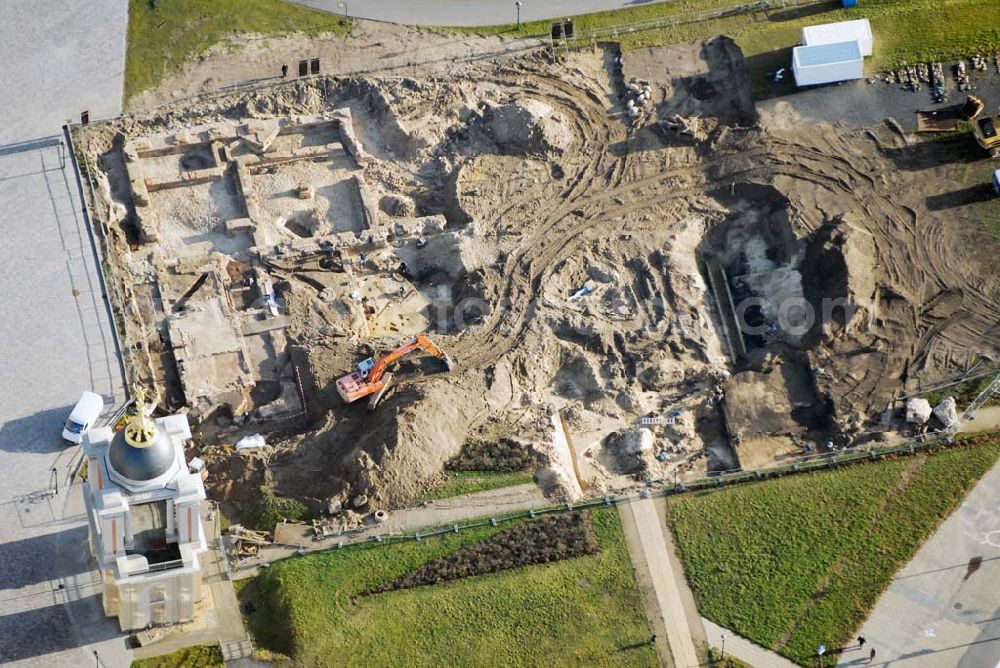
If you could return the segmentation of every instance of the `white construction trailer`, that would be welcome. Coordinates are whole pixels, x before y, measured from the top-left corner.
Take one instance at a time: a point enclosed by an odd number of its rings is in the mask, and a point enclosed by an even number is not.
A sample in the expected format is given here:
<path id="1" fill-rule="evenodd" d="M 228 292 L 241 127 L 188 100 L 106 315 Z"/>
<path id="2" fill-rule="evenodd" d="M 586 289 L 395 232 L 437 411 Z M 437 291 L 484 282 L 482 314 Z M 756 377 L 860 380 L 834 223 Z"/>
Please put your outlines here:
<path id="1" fill-rule="evenodd" d="M 843 42 L 812 46 L 800 46 L 793 49 L 792 68 L 796 83 L 800 87 L 826 84 L 864 78 L 864 63 L 859 44 L 857 40 Z"/>
<path id="2" fill-rule="evenodd" d="M 859 44 L 862 57 L 872 56 L 873 38 L 870 22 L 866 19 L 846 21 L 802 27 L 801 37 L 803 46 L 817 46 L 844 42 L 856 40 Z"/>

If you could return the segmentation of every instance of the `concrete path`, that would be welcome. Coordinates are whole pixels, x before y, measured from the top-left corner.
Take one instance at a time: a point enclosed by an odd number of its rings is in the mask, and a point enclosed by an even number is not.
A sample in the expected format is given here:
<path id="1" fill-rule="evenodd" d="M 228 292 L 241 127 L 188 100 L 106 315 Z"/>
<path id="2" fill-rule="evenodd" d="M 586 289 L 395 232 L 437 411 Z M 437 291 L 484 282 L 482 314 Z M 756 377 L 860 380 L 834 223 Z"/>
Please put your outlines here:
<path id="1" fill-rule="evenodd" d="M 82 3 L 6 0 L 0 28 L 0 120 L 0 209 L 3 213 L 0 270 L 0 496 L 0 664 L 53 667 L 95 665 L 95 650 L 105 667 L 128 666 L 129 659 L 116 624 L 104 617 L 99 600 L 99 579 L 90 564 L 80 488 L 67 488 L 67 477 L 80 450 L 63 443 L 59 434 L 70 409 L 85 389 L 103 394 L 109 403 L 122 398 L 119 368 L 76 181 L 65 151 L 59 147 L 62 123 L 88 109 L 92 116 L 118 114 L 121 98 L 127 6 L 126 0 L 95 0 Z M 48 496 L 58 478 L 59 495 Z"/>
<path id="2" fill-rule="evenodd" d="M 757 668 L 798 668 L 796 664 L 772 651 L 758 645 L 707 619 L 702 618 L 702 622 L 706 631 L 709 645 L 714 648 L 725 652 L 725 656 L 732 656 Z"/>
<path id="3" fill-rule="evenodd" d="M 999 462 L 976 485 L 962 504 L 941 526 L 894 579 L 880 599 L 860 632 L 877 652 L 874 664 L 904 668 L 948 666 L 966 668 L 991 668 L 1000 665 L 1000 466 Z M 868 660 L 866 651 L 863 656 L 846 656 L 843 665 L 858 665 Z"/>
<path id="4" fill-rule="evenodd" d="M 514 0 L 377 0 L 373 2 L 364 2 L 358 0 L 292 0 L 299 4 L 329 12 L 359 18 L 414 25 L 441 26 L 478 26 L 514 24 L 517 20 L 517 9 Z M 520 14 L 522 22 L 567 17 L 588 13 L 657 3 L 668 0 L 522 0 Z"/>
<path id="5" fill-rule="evenodd" d="M 660 513 L 652 498 L 633 500 L 619 506 L 631 557 L 640 583 L 640 588 L 654 596 L 656 613 L 652 621 L 658 641 L 658 650 L 662 663 L 679 668 L 691 668 L 699 665 L 700 661 L 692 638 L 692 634 L 674 567 L 669 557 L 671 550 L 668 546 Z M 661 642 L 661 629 L 666 632 L 666 646 Z"/>

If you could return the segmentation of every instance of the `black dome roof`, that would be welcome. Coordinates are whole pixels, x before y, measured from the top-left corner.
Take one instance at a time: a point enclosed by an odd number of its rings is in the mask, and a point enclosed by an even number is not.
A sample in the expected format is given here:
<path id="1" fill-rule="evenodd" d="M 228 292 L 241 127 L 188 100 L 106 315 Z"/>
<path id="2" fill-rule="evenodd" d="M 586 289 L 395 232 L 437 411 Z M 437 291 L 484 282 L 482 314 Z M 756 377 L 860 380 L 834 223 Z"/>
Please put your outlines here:
<path id="1" fill-rule="evenodd" d="M 147 447 L 137 447 L 130 444 L 125 437 L 125 429 L 120 429 L 113 437 L 108 453 L 108 462 L 115 472 L 124 477 L 136 481 L 146 481 L 155 479 L 169 470 L 174 463 L 175 453 L 169 438 L 160 432 Z"/>

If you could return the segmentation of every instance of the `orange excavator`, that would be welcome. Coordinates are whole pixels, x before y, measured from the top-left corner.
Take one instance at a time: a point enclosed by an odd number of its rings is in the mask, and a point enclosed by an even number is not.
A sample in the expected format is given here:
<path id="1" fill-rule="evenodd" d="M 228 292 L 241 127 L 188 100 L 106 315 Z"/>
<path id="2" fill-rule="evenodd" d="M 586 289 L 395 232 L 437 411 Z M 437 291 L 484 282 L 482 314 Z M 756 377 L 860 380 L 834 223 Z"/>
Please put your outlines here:
<path id="1" fill-rule="evenodd" d="M 377 360 L 371 357 L 358 362 L 356 370 L 337 379 L 336 384 L 338 392 L 345 403 L 351 403 L 366 396 L 371 396 L 368 409 L 373 411 L 387 390 L 393 375 L 386 370 L 401 358 L 416 350 L 421 349 L 444 362 L 449 372 L 453 369 L 454 365 L 450 357 L 423 335 L 419 335 L 412 340 Z"/>

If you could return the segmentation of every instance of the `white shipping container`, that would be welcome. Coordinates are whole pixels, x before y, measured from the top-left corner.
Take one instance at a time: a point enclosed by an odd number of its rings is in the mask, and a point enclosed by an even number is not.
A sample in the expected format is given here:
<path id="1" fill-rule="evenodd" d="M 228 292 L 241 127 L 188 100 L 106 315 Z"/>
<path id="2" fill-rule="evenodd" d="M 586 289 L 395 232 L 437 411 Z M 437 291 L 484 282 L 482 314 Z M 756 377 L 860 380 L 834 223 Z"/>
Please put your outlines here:
<path id="1" fill-rule="evenodd" d="M 800 46 L 793 49 L 792 68 L 797 86 L 811 86 L 863 78 L 864 61 L 857 41 L 815 46 Z"/>
<path id="2" fill-rule="evenodd" d="M 862 57 L 872 56 L 873 38 L 870 22 L 865 19 L 847 21 L 807 26 L 802 28 L 802 44 L 806 46 L 815 46 L 838 43 L 855 40 L 859 41 Z"/>

